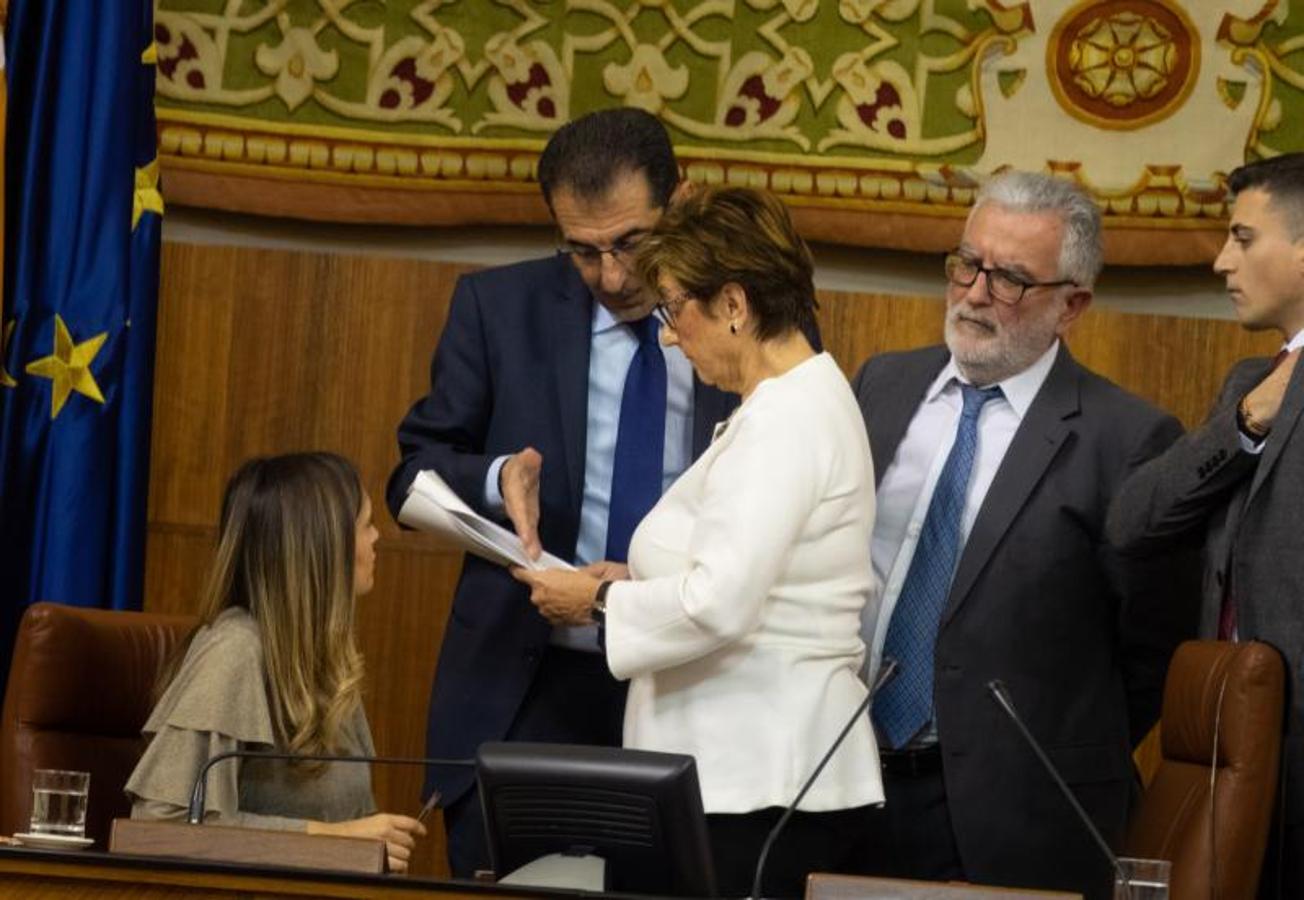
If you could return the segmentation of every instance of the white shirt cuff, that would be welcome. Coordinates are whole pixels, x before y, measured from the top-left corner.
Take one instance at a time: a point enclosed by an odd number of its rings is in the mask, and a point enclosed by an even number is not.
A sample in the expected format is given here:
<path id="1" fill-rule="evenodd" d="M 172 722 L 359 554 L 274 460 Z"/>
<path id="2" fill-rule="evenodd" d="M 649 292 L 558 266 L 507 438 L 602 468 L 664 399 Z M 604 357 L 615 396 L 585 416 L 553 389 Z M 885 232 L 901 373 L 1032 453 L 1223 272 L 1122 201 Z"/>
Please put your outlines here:
<path id="1" fill-rule="evenodd" d="M 504 501 L 499 488 L 499 479 L 501 470 L 506 461 L 510 458 L 510 455 L 504 455 L 495 459 L 491 464 L 487 472 L 484 490 L 485 503 L 488 511 L 496 515 L 501 515 L 504 511 Z"/>

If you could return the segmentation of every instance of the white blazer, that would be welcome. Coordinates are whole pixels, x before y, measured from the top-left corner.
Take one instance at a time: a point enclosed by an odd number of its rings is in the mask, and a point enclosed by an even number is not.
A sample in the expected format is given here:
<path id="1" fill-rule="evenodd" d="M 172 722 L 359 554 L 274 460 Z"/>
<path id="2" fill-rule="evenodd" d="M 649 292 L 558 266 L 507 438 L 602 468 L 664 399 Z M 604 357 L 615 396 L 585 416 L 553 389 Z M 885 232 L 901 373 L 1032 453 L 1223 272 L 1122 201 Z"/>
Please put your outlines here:
<path id="1" fill-rule="evenodd" d="M 821 354 L 757 386 L 706 451 L 665 494 L 636 530 L 630 548 L 631 581 L 613 583 L 607 597 L 606 652 L 614 676 L 631 679 L 624 724 L 625 746 L 691 754 L 696 758 L 707 813 L 739 813 L 789 804 L 867 691 L 858 674 L 865 650 L 860 634 L 862 611 L 874 595 L 870 551 L 875 496 L 872 464 L 863 419 L 844 376 L 830 356 Z M 882 802 L 883 794 L 875 741 L 867 715 L 862 717 L 800 806 L 807 811 L 837 810 Z"/>

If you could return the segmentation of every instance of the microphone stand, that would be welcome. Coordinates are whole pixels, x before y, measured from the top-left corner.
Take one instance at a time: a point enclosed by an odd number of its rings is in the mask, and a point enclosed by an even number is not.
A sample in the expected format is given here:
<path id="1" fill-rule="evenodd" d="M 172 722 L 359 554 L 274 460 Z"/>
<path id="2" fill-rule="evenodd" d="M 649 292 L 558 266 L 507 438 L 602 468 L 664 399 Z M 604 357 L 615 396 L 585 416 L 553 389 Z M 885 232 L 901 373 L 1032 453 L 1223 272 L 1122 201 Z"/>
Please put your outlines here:
<path id="1" fill-rule="evenodd" d="M 1129 880 L 1118 859 L 1049 758 L 1016 711 L 1013 701 L 1004 683 L 999 679 L 992 679 L 986 686 L 993 699 L 1017 728 L 1057 787 L 1067 800 L 1113 868 L 1118 884 L 1123 885 L 1125 897 L 1131 898 L 1131 887 Z"/>
<path id="2" fill-rule="evenodd" d="M 474 760 L 466 759 L 414 758 L 408 757 L 358 756 L 331 754 L 306 755 L 272 751 L 247 751 L 237 750 L 220 753 L 207 760 L 197 777 L 193 787 L 188 809 L 187 822 L 193 825 L 202 824 L 205 806 L 207 777 L 209 770 L 217 763 L 231 758 L 295 761 L 343 762 L 418 765 L 427 766 L 436 765 L 474 768 Z"/>
<path id="3" fill-rule="evenodd" d="M 764 869 L 770 851 L 778 836 L 824 768 L 852 728 L 859 720 L 882 687 L 894 677 L 898 668 L 897 659 L 890 657 L 884 657 L 874 684 L 861 702 L 800 790 L 797 796 L 770 831 L 762 847 L 755 870 L 750 899 L 759 900 Z"/>

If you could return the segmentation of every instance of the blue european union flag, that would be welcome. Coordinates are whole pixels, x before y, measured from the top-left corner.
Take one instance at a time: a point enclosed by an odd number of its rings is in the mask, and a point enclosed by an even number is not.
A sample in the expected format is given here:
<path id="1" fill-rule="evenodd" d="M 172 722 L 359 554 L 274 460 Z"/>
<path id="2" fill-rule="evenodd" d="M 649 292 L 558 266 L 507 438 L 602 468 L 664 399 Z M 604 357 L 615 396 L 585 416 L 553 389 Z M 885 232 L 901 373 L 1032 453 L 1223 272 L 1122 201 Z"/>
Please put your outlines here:
<path id="1" fill-rule="evenodd" d="M 152 0 L 10 0 L 5 35 L 8 87 L 5 169 L 3 352 L 0 356 L 0 655 L 6 660 L 18 619 L 27 605 L 40 600 L 120 609 L 141 606 L 161 213 L 153 106 Z"/>

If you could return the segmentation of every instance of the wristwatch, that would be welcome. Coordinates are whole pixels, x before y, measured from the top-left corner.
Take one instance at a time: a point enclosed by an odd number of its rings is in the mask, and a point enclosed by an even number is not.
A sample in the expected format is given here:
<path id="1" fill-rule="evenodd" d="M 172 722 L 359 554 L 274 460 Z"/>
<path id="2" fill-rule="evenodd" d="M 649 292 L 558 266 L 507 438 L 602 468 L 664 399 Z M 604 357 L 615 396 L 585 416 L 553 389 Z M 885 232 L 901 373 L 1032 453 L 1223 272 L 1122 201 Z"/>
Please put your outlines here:
<path id="1" fill-rule="evenodd" d="M 594 623 L 601 625 L 605 625 L 606 607 L 607 609 L 606 601 L 607 593 L 611 586 L 612 581 L 602 581 L 599 586 L 590 609 L 590 616 Z"/>

